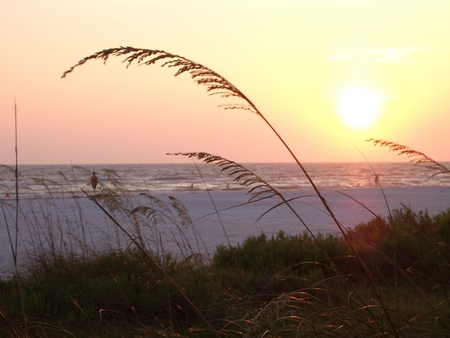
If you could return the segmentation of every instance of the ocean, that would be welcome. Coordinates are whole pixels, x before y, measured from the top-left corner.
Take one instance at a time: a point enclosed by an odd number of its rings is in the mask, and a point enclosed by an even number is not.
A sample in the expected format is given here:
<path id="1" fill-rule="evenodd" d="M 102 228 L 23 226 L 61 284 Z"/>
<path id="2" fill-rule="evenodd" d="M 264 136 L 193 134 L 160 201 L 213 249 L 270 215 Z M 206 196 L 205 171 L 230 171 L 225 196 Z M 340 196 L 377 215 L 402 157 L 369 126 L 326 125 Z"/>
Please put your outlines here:
<path id="1" fill-rule="evenodd" d="M 76 166 L 66 165 L 19 165 L 19 208 L 16 209 L 14 168 L 7 166 L 0 167 L 0 276 L 10 276 L 13 270 L 12 243 L 16 243 L 19 262 L 26 262 L 46 250 L 56 250 L 64 254 L 74 251 L 81 254 L 132 245 L 127 237 L 84 192 L 94 194 L 89 182 L 94 170 L 99 178 L 97 193 L 106 189 L 121 189 L 121 194 L 117 199 L 121 204 L 121 209 L 110 205 L 104 199 L 99 202 L 112 212 L 116 220 L 132 237 L 141 241 L 147 249 L 158 255 L 169 252 L 177 256 L 187 257 L 197 252 L 210 258 L 218 245 L 237 245 L 250 236 L 264 233 L 270 236 L 280 231 L 290 234 L 297 234 L 307 230 L 313 233 L 338 233 L 338 228 L 295 163 L 256 163 L 242 164 L 288 199 L 295 214 L 275 196 L 255 200 L 250 203 L 249 187 L 242 186 L 212 164 L 189 163 L 185 164 L 121 164 Z M 403 207 L 418 211 L 427 211 L 431 216 L 450 208 L 450 178 L 437 176 L 430 178 L 432 171 L 403 161 L 401 163 L 305 163 L 304 167 L 329 204 L 339 222 L 345 227 L 351 227 L 379 216 L 385 217 Z M 179 216 L 180 208 L 175 208 L 176 202 L 182 202 L 191 222 Z M 139 211 L 135 219 L 118 209 Z M 145 214 L 150 209 L 158 212 Z M 450 163 L 441 163 L 449 168 Z"/>
<path id="2" fill-rule="evenodd" d="M 196 165 L 190 163 L 186 164 L 116 164 L 94 165 L 23 165 L 19 166 L 20 180 L 19 185 L 21 194 L 61 193 L 65 191 L 64 187 L 70 187 L 71 192 L 89 188 L 90 172 L 96 172 L 101 184 L 107 184 L 113 173 L 118 175 L 130 192 L 177 192 L 188 191 L 193 188 L 200 190 L 212 190 L 217 191 L 229 189 L 242 190 L 246 189 L 221 172 L 219 167 L 209 164 L 200 163 Z M 407 162 L 393 163 L 360 163 L 307 163 L 303 164 L 305 168 L 319 189 L 334 189 L 371 188 L 376 186 L 375 179 L 376 174 L 383 188 L 400 187 L 450 187 L 450 177 L 430 177 L 432 172 L 425 168 Z M 311 189 L 310 183 L 295 163 L 251 163 L 242 165 L 256 174 L 276 189 L 285 190 L 300 190 Z M 0 196 L 11 194 L 15 187 L 15 181 L 12 167 L 0 167 Z M 442 164 L 450 168 L 450 161 Z"/>

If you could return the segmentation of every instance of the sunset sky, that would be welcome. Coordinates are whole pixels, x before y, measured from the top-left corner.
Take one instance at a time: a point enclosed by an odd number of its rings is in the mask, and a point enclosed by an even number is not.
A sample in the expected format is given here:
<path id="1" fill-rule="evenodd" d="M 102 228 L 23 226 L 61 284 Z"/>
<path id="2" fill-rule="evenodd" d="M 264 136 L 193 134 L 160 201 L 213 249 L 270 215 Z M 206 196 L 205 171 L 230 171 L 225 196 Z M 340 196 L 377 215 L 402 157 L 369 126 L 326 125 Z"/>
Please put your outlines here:
<path id="1" fill-rule="evenodd" d="M 303 162 L 332 162 L 355 161 L 407 161 L 383 148 L 375 148 L 367 139 L 382 139 L 404 144 L 439 161 L 450 161 L 450 0 L 266 0 L 250 1 L 220 0 L 56 0 L 24 1 L 2 0 L 0 7 L 0 164 L 15 163 L 14 105 L 17 104 L 19 162 L 23 164 L 82 164 L 187 162 L 186 158 L 167 156 L 168 152 L 206 151 L 239 162 L 292 162 L 289 154 L 261 118 L 255 114 L 238 110 L 225 110 L 218 105 L 241 102 L 208 96 L 204 87 L 197 86 L 186 74 L 174 78 L 174 69 L 133 65 L 127 69 L 120 58 L 110 59 L 105 66 L 101 61 L 92 61 L 76 69 L 63 80 L 61 74 L 83 58 L 105 48 L 128 46 L 163 50 L 189 58 L 216 71 L 240 89 L 259 109 Z"/>

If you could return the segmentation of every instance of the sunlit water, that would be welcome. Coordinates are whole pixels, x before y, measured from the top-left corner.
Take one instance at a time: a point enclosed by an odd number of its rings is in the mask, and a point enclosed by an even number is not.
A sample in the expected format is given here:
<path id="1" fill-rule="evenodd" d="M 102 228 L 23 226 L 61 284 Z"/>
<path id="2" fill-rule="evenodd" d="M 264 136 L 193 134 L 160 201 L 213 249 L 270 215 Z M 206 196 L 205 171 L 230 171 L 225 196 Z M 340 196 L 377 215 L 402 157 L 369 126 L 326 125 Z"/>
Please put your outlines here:
<path id="1" fill-rule="evenodd" d="M 295 164 L 244 164 L 289 199 L 296 215 L 275 197 L 248 204 L 247 188 L 240 185 L 213 165 L 191 164 L 153 164 L 89 165 L 81 167 L 63 165 L 19 166 L 19 205 L 17 242 L 19 262 L 40 254 L 40 249 L 51 247 L 63 253 L 72 251 L 88 253 L 90 249 L 100 250 L 109 247 L 124 247 L 131 242 L 82 191 L 92 194 L 92 188 L 88 183 L 93 170 L 100 178 L 100 191 L 105 187 L 112 187 L 112 177 L 120 178 L 130 209 L 140 206 L 152 206 L 149 196 L 155 196 L 165 203 L 171 203 L 169 196 L 174 196 L 185 205 L 194 225 L 188 227 L 169 220 L 155 226 L 149 226 L 150 222 L 141 222 L 139 231 L 147 248 L 158 254 L 170 252 L 183 257 L 198 251 L 206 256 L 213 254 L 216 246 L 241 243 L 249 236 L 263 232 L 270 235 L 282 230 L 291 235 L 307 230 L 313 232 L 337 232 L 338 228 L 312 189 L 307 179 Z M 310 176 L 321 191 L 340 223 L 347 227 L 372 219 L 374 215 L 387 216 L 396 208 L 406 206 L 416 211 L 426 210 L 432 215 L 450 207 L 450 179 L 442 177 L 429 178 L 432 171 L 407 163 L 333 163 L 308 163 L 304 165 Z M 16 233 L 15 194 L 14 169 L 3 166 L 0 170 L 0 234 L 0 275 L 5 276 L 11 274 L 13 267 L 11 243 L 15 246 Z M 117 222 L 136 238 L 136 230 L 131 220 L 119 215 L 115 215 Z M 380 185 L 376 185 L 375 176 L 377 174 Z"/>
<path id="2" fill-rule="evenodd" d="M 21 193 L 44 193 L 48 190 L 59 193 L 65 191 L 62 187 L 66 187 L 72 191 L 78 191 L 90 188 L 86 185 L 89 181 L 91 171 L 95 171 L 100 178 L 100 183 L 107 184 L 110 170 L 116 172 L 129 190 L 136 192 L 178 192 L 190 189 L 192 184 L 197 189 L 206 190 L 245 189 L 221 172 L 219 167 L 208 164 L 145 164 L 111 164 L 109 165 L 89 165 L 80 167 L 65 165 L 24 165 L 19 167 Z M 379 178 L 383 188 L 396 187 L 450 187 L 450 179 L 437 176 L 428 179 L 433 172 L 425 168 L 408 163 L 331 163 L 307 163 L 303 165 L 319 189 L 366 188 L 375 187 L 375 173 Z M 256 164 L 245 164 L 243 165 L 274 187 L 283 190 L 304 190 L 312 187 L 297 165 L 293 163 L 270 163 Z M 0 174 L 0 197 L 13 190 L 15 185 L 14 173 L 4 169 Z M 45 180 L 45 186 L 41 186 L 41 180 Z M 450 166 L 450 162 L 442 164 Z"/>

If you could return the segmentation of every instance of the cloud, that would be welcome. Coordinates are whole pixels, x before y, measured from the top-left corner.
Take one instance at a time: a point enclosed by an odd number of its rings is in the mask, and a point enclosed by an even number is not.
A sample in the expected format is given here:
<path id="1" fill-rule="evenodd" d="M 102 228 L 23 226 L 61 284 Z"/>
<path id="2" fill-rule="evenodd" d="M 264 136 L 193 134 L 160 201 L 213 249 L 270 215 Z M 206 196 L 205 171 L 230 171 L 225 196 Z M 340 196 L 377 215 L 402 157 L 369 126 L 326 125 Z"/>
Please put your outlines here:
<path id="1" fill-rule="evenodd" d="M 342 60 L 347 61 L 363 62 L 382 63 L 395 63 L 400 64 L 413 63 L 414 61 L 411 56 L 411 54 L 422 51 L 428 50 L 431 48 L 420 46 L 406 46 L 408 47 L 390 48 L 375 48 L 363 50 L 348 52 L 339 52 L 331 54 L 329 57 L 331 60 L 338 61 Z"/>

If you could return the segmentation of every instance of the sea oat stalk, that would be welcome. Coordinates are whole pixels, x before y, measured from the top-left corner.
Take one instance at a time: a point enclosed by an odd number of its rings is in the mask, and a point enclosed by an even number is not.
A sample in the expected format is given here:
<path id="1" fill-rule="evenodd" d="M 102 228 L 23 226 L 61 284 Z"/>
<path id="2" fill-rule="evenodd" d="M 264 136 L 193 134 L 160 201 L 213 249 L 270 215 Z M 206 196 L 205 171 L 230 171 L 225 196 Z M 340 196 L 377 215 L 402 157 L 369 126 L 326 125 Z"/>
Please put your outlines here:
<path id="1" fill-rule="evenodd" d="M 334 213 L 306 170 L 290 148 L 281 136 L 271 124 L 257 108 L 249 98 L 234 85 L 219 74 L 199 63 L 178 55 L 169 53 L 164 51 L 130 47 L 117 47 L 103 50 L 86 57 L 63 73 L 62 78 L 64 78 L 77 67 L 86 63 L 87 61 L 99 59 L 106 62 L 110 56 L 127 56 L 123 61 L 128 66 L 135 62 L 139 65 L 153 65 L 162 61 L 161 67 L 177 68 L 176 76 L 186 73 L 190 74 L 192 79 L 198 84 L 207 87 L 207 92 L 211 95 L 219 95 L 222 97 L 234 97 L 239 98 L 245 102 L 242 104 L 230 104 L 224 105 L 225 109 L 241 109 L 250 111 L 260 116 L 282 143 L 304 174 L 327 211 L 348 243 L 366 272 L 367 277 L 386 316 L 389 320 L 389 315 L 383 304 L 383 301 L 378 289 L 375 285 L 374 280 L 371 273 L 348 237 L 346 231 L 334 215 Z M 396 335 L 397 331 L 390 320 L 389 321 L 393 328 Z"/>
<path id="2" fill-rule="evenodd" d="M 431 170 L 433 172 L 429 178 L 434 177 L 438 175 L 447 175 L 444 177 L 450 177 L 450 169 L 446 167 L 429 157 L 423 153 L 412 149 L 406 146 L 396 143 L 388 141 L 383 140 L 369 139 L 368 142 L 373 142 L 374 146 L 388 147 L 390 151 L 397 152 L 399 156 L 404 155 L 409 158 L 411 163 L 422 166 L 427 169 Z"/>

